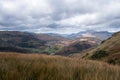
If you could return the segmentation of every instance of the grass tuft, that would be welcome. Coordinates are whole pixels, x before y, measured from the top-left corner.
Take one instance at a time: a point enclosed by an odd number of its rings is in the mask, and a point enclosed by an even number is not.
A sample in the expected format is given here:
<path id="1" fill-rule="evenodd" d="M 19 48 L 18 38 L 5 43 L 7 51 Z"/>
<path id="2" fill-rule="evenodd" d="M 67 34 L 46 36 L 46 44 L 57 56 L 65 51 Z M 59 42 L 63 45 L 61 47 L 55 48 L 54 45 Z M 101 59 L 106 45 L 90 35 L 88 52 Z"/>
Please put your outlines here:
<path id="1" fill-rule="evenodd" d="M 113 66 L 105 63 L 94 61 L 88 60 L 84 60 L 72 58 L 69 58 L 57 56 L 51 56 L 35 54 L 25 54 L 7 53 L 1 53 L 0 56 L 0 80 L 120 80 L 120 67 L 118 66 Z"/>

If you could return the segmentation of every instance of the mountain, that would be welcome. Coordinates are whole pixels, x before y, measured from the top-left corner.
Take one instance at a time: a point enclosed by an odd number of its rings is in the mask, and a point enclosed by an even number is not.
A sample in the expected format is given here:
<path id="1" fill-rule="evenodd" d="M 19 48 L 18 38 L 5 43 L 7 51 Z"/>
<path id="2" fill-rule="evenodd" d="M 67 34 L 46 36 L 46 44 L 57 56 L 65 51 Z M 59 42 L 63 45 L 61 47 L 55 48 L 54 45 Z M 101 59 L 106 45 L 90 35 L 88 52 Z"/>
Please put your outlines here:
<path id="1" fill-rule="evenodd" d="M 102 40 L 104 40 L 110 37 L 112 36 L 110 35 L 114 34 L 106 31 L 99 31 L 87 30 L 88 31 L 84 31 L 77 33 L 68 35 L 67 37 L 70 38 L 76 38 L 89 37 L 96 37 Z"/>
<path id="2" fill-rule="evenodd" d="M 114 34 L 113 33 L 112 37 L 111 37 L 108 39 L 104 41 L 96 48 L 92 50 L 88 51 L 86 55 L 87 57 L 88 58 L 96 60 L 100 60 L 105 61 L 109 63 L 116 64 L 120 64 L 120 40 L 119 42 L 120 38 L 120 32 L 118 32 Z"/>
<path id="3" fill-rule="evenodd" d="M 66 39 L 60 36 L 54 36 L 46 34 L 38 34 L 26 32 L 12 31 L 0 31 L 0 51 L 15 52 L 30 52 L 45 53 L 52 53 L 57 51 L 58 49 L 59 51 L 59 46 L 56 45 L 59 43 L 60 43 L 60 41 L 66 40 Z"/>
<path id="4" fill-rule="evenodd" d="M 58 53 L 57 51 L 56 55 L 60 55 L 67 56 L 72 55 L 76 53 L 78 53 L 85 50 L 90 48 L 97 45 L 95 44 L 97 43 L 93 43 L 88 41 L 72 41 L 74 42 L 70 42 L 72 43 L 66 46 L 62 48 L 64 49 L 61 49 Z"/>
<path id="5" fill-rule="evenodd" d="M 98 31 L 94 31 L 89 33 L 93 34 L 92 35 L 97 37 L 102 40 L 105 40 L 112 36 L 113 33 L 112 33 L 105 31 L 100 31 L 96 32 Z"/>
<path id="6" fill-rule="evenodd" d="M 16 51 L 14 52 L 18 51 L 22 52 L 27 51 L 29 52 L 30 51 L 25 49 L 29 48 L 39 48 L 45 45 L 46 41 L 38 39 L 35 35 L 36 34 L 24 32 L 14 31 L 0 31 L 0 51 L 14 51 L 12 52 Z"/>
<path id="7" fill-rule="evenodd" d="M 65 35 L 65 37 L 72 39 L 79 37 L 81 37 L 83 36 L 81 35 L 86 33 L 86 31 L 82 31 L 82 32 L 70 34 L 69 35 Z"/>
<path id="8" fill-rule="evenodd" d="M 68 40 L 66 38 L 61 36 L 58 34 L 50 33 L 46 33 L 48 34 L 37 34 L 37 36 L 40 40 L 51 41 L 59 41 Z"/>
<path id="9" fill-rule="evenodd" d="M 93 31 L 90 33 L 90 31 L 86 33 L 85 32 L 81 32 L 81 37 L 77 37 L 73 39 L 68 39 L 70 38 L 63 37 L 64 33 L 63 35 L 59 34 L 52 33 L 42 34 L 38 34 L 26 32 L 12 31 L 0 31 L 0 51 L 15 52 L 27 52 L 38 53 L 53 54 L 66 55 L 72 54 L 83 51 L 84 50 L 94 46 L 95 45 L 99 45 L 97 44 L 101 42 L 101 39 L 100 39 L 92 34 L 91 34 Z"/>

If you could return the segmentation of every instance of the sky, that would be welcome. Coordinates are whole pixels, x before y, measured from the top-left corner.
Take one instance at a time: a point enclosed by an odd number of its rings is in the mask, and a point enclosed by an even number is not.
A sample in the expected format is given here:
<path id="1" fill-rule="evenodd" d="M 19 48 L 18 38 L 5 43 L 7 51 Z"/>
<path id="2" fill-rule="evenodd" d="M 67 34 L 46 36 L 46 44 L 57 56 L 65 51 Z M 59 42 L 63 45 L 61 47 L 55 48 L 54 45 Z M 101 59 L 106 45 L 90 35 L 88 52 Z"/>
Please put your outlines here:
<path id="1" fill-rule="evenodd" d="M 52 33 L 67 34 L 76 33 L 82 31 L 91 30 L 102 31 L 106 31 L 113 32 L 120 31 L 120 0 L 0 0 L 0 29 L 1 31 L 5 30 L 16 31 L 26 31 L 38 33 Z"/>

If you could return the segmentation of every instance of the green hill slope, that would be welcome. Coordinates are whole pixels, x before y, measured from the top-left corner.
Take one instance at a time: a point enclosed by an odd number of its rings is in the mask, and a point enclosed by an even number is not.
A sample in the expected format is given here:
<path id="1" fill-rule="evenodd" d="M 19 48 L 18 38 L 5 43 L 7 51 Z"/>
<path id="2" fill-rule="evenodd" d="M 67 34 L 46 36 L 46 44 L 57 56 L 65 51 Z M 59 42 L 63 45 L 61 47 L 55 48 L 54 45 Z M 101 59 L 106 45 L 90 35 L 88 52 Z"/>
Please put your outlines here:
<path id="1" fill-rule="evenodd" d="M 53 36 L 46 34 L 42 34 L 30 33 L 26 32 L 14 31 L 0 31 L 0 51 L 3 52 L 16 52 L 31 53 L 29 52 L 38 53 L 42 53 L 49 54 L 57 52 L 60 48 L 60 47 L 56 45 L 61 41 L 66 40 L 66 39 L 60 36 Z"/>
<path id="2" fill-rule="evenodd" d="M 77 41 L 75 42 L 74 42 L 70 44 L 67 46 L 66 46 L 58 52 L 55 54 L 58 55 L 69 56 L 80 52 L 90 48 L 96 45 L 88 42 Z"/>
<path id="3" fill-rule="evenodd" d="M 96 48 L 88 52 L 87 52 L 86 56 L 91 59 L 100 60 L 106 61 L 110 63 L 116 64 L 120 64 L 120 32 L 116 32 L 118 33 L 112 34 L 114 35 L 110 38 L 102 42 L 101 45 L 100 45 Z"/>

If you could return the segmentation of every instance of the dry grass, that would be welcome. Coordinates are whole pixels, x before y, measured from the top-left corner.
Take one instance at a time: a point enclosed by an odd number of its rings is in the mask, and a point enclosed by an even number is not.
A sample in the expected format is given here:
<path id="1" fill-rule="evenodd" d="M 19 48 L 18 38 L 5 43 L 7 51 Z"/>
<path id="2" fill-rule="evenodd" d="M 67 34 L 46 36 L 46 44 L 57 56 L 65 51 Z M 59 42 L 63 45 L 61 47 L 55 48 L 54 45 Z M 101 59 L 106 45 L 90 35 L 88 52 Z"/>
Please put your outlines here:
<path id="1" fill-rule="evenodd" d="M 120 68 L 119 66 L 115 66 L 109 65 L 108 64 L 94 61 L 82 60 L 77 59 L 73 58 L 69 58 L 57 56 L 51 56 L 35 54 L 25 54 L 7 53 L 0 53 L 0 80 L 120 80 Z"/>

